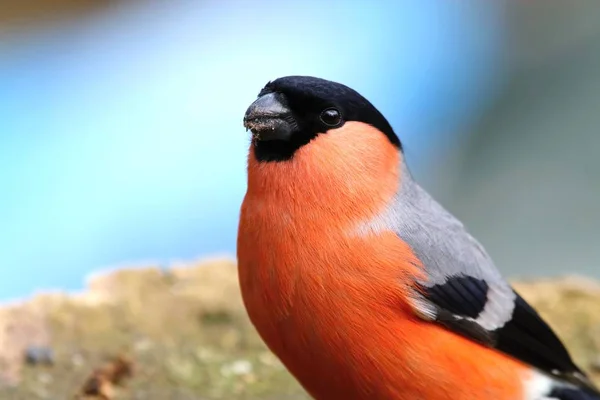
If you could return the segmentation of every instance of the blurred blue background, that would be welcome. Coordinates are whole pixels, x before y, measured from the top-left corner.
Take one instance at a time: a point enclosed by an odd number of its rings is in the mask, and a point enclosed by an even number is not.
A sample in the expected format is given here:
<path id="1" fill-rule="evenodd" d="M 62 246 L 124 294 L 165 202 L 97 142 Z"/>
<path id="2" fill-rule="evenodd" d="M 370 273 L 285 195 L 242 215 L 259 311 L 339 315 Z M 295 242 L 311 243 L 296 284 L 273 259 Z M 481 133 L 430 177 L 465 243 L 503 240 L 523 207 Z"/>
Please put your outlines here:
<path id="1" fill-rule="evenodd" d="M 506 136 L 520 128 L 494 121 L 512 92 L 524 86 L 511 84 L 533 68 L 538 76 L 546 59 L 521 57 L 514 40 L 516 34 L 536 36 L 518 29 L 534 25 L 520 21 L 532 11 L 505 1 L 309 1 L 295 2 L 261 1 L 196 1 L 172 0 L 168 2 L 126 2 L 70 12 L 67 8 L 36 13 L 7 8 L 0 16 L 0 256 L 2 267 L 0 299 L 19 297 L 44 288 L 78 289 L 89 272 L 108 267 L 234 253 L 238 212 L 245 189 L 245 167 L 248 138 L 240 122 L 246 107 L 268 80 L 289 74 L 314 75 L 342 82 L 363 93 L 386 115 L 404 142 L 409 163 L 418 179 L 474 230 L 506 273 L 543 273 L 543 256 L 538 265 L 518 263 L 530 249 L 516 227 L 528 213 L 513 220 L 500 195 L 476 196 L 488 184 L 504 193 L 510 190 L 511 180 L 502 187 L 492 183 L 517 155 L 513 154 L 523 137 Z M 485 170 L 486 153 L 486 137 L 496 143 L 501 162 L 496 170 Z M 579 241 L 578 253 L 587 255 L 584 271 L 594 273 L 599 252 L 587 252 Z M 566 237 L 586 235 L 597 242 L 599 228 L 579 232 L 574 225 Z M 596 191 L 586 212 L 597 213 L 600 196 Z M 597 111 L 598 99 L 592 96 L 588 116 Z M 540 209 L 539 199 L 533 201 L 522 210 Z M 592 20 L 585 37 L 596 38 Z M 533 96 L 520 110 L 539 104 Z M 558 263 L 554 272 L 577 267 Z M 595 71 L 597 57 L 584 64 Z M 597 185 L 597 174 L 582 186 Z M 524 194 L 531 185 L 525 181 L 518 189 Z M 586 125 L 591 133 L 597 126 L 593 120 Z M 540 110 L 535 121 L 543 121 L 545 114 Z M 544 196 L 552 197 L 554 192 L 546 189 Z M 506 221 L 504 230 L 493 228 Z"/>

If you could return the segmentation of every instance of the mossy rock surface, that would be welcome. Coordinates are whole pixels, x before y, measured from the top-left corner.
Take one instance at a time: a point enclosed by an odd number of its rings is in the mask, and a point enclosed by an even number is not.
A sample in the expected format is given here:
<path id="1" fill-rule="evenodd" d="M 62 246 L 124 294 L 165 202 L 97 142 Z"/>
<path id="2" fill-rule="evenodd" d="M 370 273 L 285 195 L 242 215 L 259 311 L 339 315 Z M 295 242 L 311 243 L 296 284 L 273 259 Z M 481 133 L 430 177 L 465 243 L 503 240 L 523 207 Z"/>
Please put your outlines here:
<path id="1" fill-rule="evenodd" d="M 41 294 L 24 303 L 3 307 L 0 311 L 0 359 L 5 384 L 0 390 L 0 398 L 15 399 L 71 399 L 92 371 L 112 356 L 125 352 L 135 359 L 135 376 L 122 388 L 117 388 L 116 400 L 193 400 L 233 399 L 264 400 L 300 400 L 309 398 L 264 345 L 247 319 L 240 296 L 235 263 L 227 259 L 170 266 L 166 269 L 157 267 L 125 269 L 102 273 L 90 278 L 87 290 L 78 294 Z M 591 371 L 600 353 L 600 286 L 582 278 L 560 279 L 515 283 L 516 289 L 539 310 L 565 341 L 581 366 Z M 33 366 L 22 364 L 25 348 L 32 345 L 52 348 L 54 364 L 50 366 Z"/>

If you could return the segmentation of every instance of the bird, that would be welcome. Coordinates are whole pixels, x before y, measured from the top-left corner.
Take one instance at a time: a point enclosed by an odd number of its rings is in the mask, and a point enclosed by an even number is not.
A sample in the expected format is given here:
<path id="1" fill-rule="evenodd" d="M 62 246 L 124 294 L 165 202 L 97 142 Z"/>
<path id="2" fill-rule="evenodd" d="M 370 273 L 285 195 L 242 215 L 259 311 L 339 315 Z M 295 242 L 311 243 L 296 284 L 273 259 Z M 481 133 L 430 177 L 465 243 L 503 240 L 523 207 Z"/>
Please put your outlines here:
<path id="1" fill-rule="evenodd" d="M 415 181 L 406 162 L 402 142 L 382 113 L 357 91 L 341 83 L 310 76 L 284 76 L 268 82 L 244 113 L 243 126 L 251 132 L 247 162 L 247 189 L 241 205 L 237 239 L 238 278 L 244 306 L 252 324 L 264 342 L 312 398 L 319 400 L 600 400 L 598 388 L 576 364 L 556 333 L 504 278 L 482 245 L 468 231 L 466 227 Z"/>

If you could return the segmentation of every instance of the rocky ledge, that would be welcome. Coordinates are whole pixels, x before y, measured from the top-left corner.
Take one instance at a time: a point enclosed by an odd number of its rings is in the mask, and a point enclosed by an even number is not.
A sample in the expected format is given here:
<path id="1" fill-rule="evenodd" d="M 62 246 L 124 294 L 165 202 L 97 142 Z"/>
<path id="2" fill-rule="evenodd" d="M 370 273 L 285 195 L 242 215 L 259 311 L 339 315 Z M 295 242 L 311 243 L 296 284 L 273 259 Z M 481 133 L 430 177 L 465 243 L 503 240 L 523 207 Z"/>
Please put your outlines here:
<path id="1" fill-rule="evenodd" d="M 0 308 L 0 359 L 3 384 L 0 388 L 0 398 L 21 399 L 94 398 L 158 400 L 227 399 L 267 400 L 308 399 L 306 395 L 259 339 L 246 317 L 239 292 L 235 261 L 220 259 L 161 267 L 156 266 L 108 271 L 89 277 L 86 290 L 80 293 L 48 293 L 36 295 L 32 299 Z M 580 365 L 600 382 L 600 283 L 579 276 L 515 282 L 514 286 L 551 324 L 566 343 Z"/>

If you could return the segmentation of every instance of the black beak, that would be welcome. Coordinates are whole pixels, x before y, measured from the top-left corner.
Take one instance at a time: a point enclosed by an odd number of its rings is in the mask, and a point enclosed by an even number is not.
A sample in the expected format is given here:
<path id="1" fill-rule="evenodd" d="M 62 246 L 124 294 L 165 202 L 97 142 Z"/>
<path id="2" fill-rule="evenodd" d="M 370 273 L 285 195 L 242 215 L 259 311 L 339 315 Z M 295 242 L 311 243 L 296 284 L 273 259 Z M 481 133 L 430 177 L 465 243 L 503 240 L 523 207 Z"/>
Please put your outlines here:
<path id="1" fill-rule="evenodd" d="M 252 132 L 256 140 L 263 141 L 275 140 L 286 141 L 290 140 L 296 124 L 293 116 L 288 106 L 284 95 L 279 93 L 269 93 L 260 97 L 251 104 L 247 110 L 244 117 L 244 126 Z"/>

